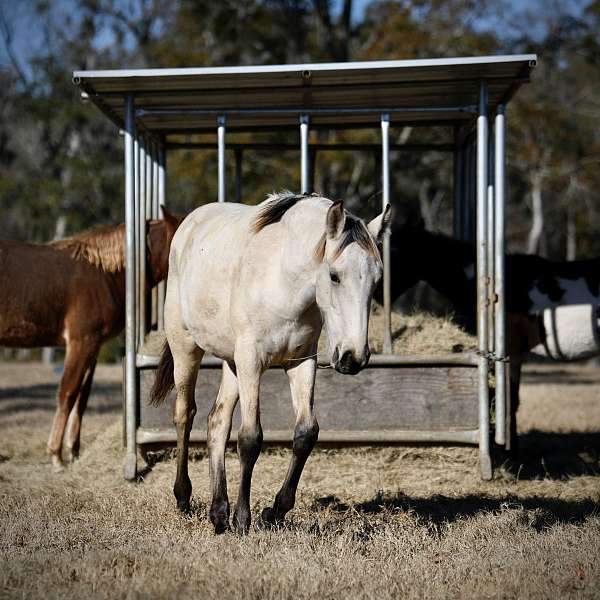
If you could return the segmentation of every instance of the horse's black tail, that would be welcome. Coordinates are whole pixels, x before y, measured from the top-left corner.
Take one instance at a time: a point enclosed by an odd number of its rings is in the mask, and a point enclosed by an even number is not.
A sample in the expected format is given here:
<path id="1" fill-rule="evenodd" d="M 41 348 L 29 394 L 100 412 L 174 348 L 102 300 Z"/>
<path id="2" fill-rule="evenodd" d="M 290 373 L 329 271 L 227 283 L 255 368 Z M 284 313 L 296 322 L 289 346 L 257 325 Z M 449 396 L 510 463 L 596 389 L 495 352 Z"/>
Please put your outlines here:
<path id="1" fill-rule="evenodd" d="M 150 395 L 149 404 L 156 406 L 164 402 L 168 394 L 174 386 L 173 357 L 168 342 L 165 341 L 159 364 L 156 371 L 156 377 Z"/>

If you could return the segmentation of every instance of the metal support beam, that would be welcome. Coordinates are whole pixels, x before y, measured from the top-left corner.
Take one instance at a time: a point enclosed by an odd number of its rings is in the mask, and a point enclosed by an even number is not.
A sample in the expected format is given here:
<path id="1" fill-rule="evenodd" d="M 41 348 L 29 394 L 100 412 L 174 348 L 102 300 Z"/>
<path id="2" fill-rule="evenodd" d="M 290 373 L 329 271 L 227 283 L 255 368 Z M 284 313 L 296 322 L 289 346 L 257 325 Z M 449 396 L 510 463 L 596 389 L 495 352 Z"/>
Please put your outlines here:
<path id="1" fill-rule="evenodd" d="M 386 234 L 383 240 L 383 285 L 384 321 L 383 344 L 383 353 L 392 353 L 391 314 L 391 276 L 390 253 L 390 235 Z M 389 131 L 390 119 L 388 114 L 381 114 L 382 166 L 382 210 L 390 203 L 389 142 Z"/>
<path id="2" fill-rule="evenodd" d="M 140 140 L 140 193 L 136 209 L 136 219 L 137 223 L 136 242 L 137 269 L 136 284 L 137 312 L 137 331 L 138 337 L 137 346 L 142 347 L 145 338 L 147 318 L 145 289 L 146 287 L 146 249 L 145 245 L 146 231 L 146 216 L 148 212 L 148 199 L 150 195 L 148 169 L 149 171 L 149 146 L 150 142 L 148 139 Z"/>
<path id="3" fill-rule="evenodd" d="M 164 142 L 159 145 L 158 152 L 158 201 L 159 207 L 166 206 L 166 150 Z M 162 281 L 158 284 L 157 313 L 157 330 L 164 330 L 164 303 L 166 287 L 166 281 Z"/>
<path id="4" fill-rule="evenodd" d="M 456 126 L 454 133 L 455 142 L 453 154 L 453 237 L 456 239 L 462 239 L 461 225 L 463 220 L 463 204 L 464 206 L 462 173 L 463 165 L 463 147 L 459 144 L 458 137 L 460 128 Z"/>
<path id="5" fill-rule="evenodd" d="M 305 194 L 310 192 L 309 156 L 308 143 L 309 145 L 309 117 L 305 115 L 301 115 L 299 120 L 300 124 L 300 136 L 301 158 L 301 193 Z"/>
<path id="6" fill-rule="evenodd" d="M 298 151 L 298 144 L 279 142 L 237 142 L 227 144 L 227 149 L 237 150 L 272 151 Z M 407 152 L 427 152 L 431 151 L 442 152 L 453 152 L 456 146 L 454 143 L 409 143 L 405 144 L 389 143 L 390 151 Z M 319 150 L 328 151 L 369 151 L 374 150 L 379 153 L 381 144 L 373 143 L 309 143 L 309 151 Z M 166 148 L 170 150 L 188 150 L 192 149 L 207 150 L 214 150 L 218 148 L 217 144 L 209 142 L 169 142 Z"/>
<path id="7" fill-rule="evenodd" d="M 488 229 L 487 222 L 488 124 L 488 95 L 486 82 L 482 81 L 480 85 L 479 100 L 479 114 L 477 120 L 477 180 L 476 184 L 477 198 L 477 317 L 478 349 L 480 353 L 479 376 L 479 428 L 480 436 L 479 443 L 481 475 L 483 479 L 491 479 L 492 474 L 489 441 L 490 423 L 489 402 L 488 363 L 487 353 L 488 349 L 488 307 L 489 295 L 488 291 L 487 242 Z"/>
<path id="8" fill-rule="evenodd" d="M 472 105 L 452 105 L 437 107 L 393 107 L 327 108 L 315 108 L 311 109 L 304 107 L 280 108 L 252 108 L 223 110 L 216 108 L 179 108 L 175 107 L 153 108 L 140 108 L 136 110 L 136 117 L 142 118 L 150 116 L 219 116 L 259 115 L 263 114 L 272 115 L 304 115 L 308 116 L 319 115 L 365 115 L 382 113 L 389 114 L 428 114 L 459 115 L 463 114 L 467 117 L 477 112 L 477 107 Z"/>
<path id="9" fill-rule="evenodd" d="M 505 270 L 505 214 L 506 208 L 505 185 L 505 132 L 506 128 L 505 107 L 501 105 L 497 109 L 494 128 L 495 150 L 494 186 L 495 190 L 495 225 L 494 229 L 495 261 L 494 267 L 495 319 L 495 343 L 496 417 L 495 440 L 497 444 L 504 445 L 507 441 L 507 397 L 506 338 Z"/>
<path id="10" fill-rule="evenodd" d="M 235 201 L 239 204 L 242 200 L 242 176 L 243 154 L 243 150 L 240 148 L 236 148 L 234 152 L 235 152 Z"/>
<path id="11" fill-rule="evenodd" d="M 147 218 L 156 219 L 160 218 L 158 191 L 158 181 L 159 177 L 158 160 L 158 146 L 156 141 L 152 141 L 150 159 L 151 157 L 151 212 L 147 214 Z M 150 296 L 151 316 L 150 323 L 151 327 L 157 325 L 158 321 L 158 289 L 155 285 L 151 291 Z M 146 250 L 146 237 L 145 235 L 143 245 Z"/>
<path id="12" fill-rule="evenodd" d="M 135 260 L 135 178 L 134 141 L 136 134 L 134 116 L 134 100 L 132 94 L 127 94 L 125 100 L 124 160 L 125 180 L 125 210 L 126 232 L 125 238 L 126 278 L 126 315 L 125 324 L 126 344 L 125 367 L 125 430 L 126 452 L 124 464 L 124 478 L 132 481 L 136 476 L 137 471 L 136 450 L 136 420 L 137 414 L 136 403 L 136 350 L 135 345 L 136 317 L 135 294 L 136 275 Z"/>
<path id="13" fill-rule="evenodd" d="M 225 126 L 226 120 L 224 116 L 220 115 L 217 120 L 218 126 L 217 132 L 218 144 L 218 202 L 226 202 L 225 161 Z"/>

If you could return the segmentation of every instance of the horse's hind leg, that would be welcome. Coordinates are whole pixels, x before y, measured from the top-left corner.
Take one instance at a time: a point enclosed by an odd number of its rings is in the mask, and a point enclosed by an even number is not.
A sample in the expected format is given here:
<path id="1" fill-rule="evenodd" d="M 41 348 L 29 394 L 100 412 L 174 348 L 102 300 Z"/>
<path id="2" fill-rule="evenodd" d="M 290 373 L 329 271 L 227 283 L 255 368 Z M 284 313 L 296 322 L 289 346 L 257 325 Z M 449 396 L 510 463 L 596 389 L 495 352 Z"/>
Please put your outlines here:
<path id="1" fill-rule="evenodd" d="M 239 396 L 237 378 L 228 363 L 224 362 L 223 365 L 221 382 L 217 398 L 208 417 L 207 437 L 209 457 L 210 478 L 212 494 L 212 501 L 210 511 L 210 518 L 217 534 L 222 533 L 229 527 L 230 506 L 227 491 L 227 483 L 225 465 L 225 452 L 231 429 L 232 415 Z"/>
<path id="2" fill-rule="evenodd" d="M 177 473 L 173 491 L 177 501 L 178 508 L 183 512 L 189 512 L 192 488 L 188 472 L 188 461 L 189 439 L 190 432 L 196 412 L 195 393 L 195 387 L 199 365 L 204 353 L 195 343 L 186 331 L 182 331 L 176 336 L 168 335 L 169 346 L 173 355 L 174 372 L 173 370 L 176 395 L 174 414 L 174 422 L 177 433 Z"/>
<path id="3" fill-rule="evenodd" d="M 317 440 L 319 429 L 314 410 L 313 396 L 316 368 L 316 360 L 309 359 L 287 370 L 296 417 L 293 445 L 293 454 L 284 483 L 276 496 L 273 507 L 264 509 L 261 516 L 263 522 L 274 525 L 282 522 L 286 513 L 294 507 L 297 487 L 305 464 Z"/>
<path id="4" fill-rule="evenodd" d="M 94 358 L 86 373 L 81 389 L 74 406 L 70 414 L 67 425 L 67 430 L 65 442 L 66 449 L 70 455 L 71 460 L 78 458 L 80 449 L 80 443 L 81 423 L 83 415 L 86 409 L 91 389 L 96 363 L 96 358 Z"/>
<path id="5" fill-rule="evenodd" d="M 68 418 L 79 395 L 85 373 L 89 367 L 90 363 L 94 361 L 98 351 L 97 344 L 93 344 L 88 341 L 71 340 L 68 345 L 64 365 L 64 370 L 58 393 L 58 403 L 47 448 L 52 460 L 52 464 L 57 471 L 63 468 L 61 452 L 63 437 Z"/>

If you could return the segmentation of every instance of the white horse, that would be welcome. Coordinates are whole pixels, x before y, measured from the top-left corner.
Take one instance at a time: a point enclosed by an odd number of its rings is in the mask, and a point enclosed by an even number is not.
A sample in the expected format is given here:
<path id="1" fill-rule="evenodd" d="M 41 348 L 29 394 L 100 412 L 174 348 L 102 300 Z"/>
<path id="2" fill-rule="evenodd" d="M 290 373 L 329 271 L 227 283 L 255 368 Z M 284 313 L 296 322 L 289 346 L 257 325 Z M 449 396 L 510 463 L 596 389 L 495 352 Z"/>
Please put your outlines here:
<path id="1" fill-rule="evenodd" d="M 371 297 L 383 270 L 377 244 L 389 229 L 390 207 L 367 225 L 344 210 L 342 201 L 333 202 L 317 195 L 296 195 L 286 192 L 270 196 L 266 201 L 255 207 L 239 204 L 208 204 L 193 211 L 180 226 L 171 245 L 165 312 L 166 341 L 151 396 L 152 403 L 162 402 L 174 384 L 176 391 L 174 418 L 178 442 L 177 474 L 174 489 L 179 509 L 188 512 L 191 489 L 187 466 L 189 435 L 196 409 L 194 393 L 199 365 L 206 351 L 224 360 L 220 390 L 208 419 L 208 444 L 212 498 L 210 518 L 218 534 L 229 527 L 229 507 L 225 468 L 225 450 L 231 428 L 233 410 L 240 397 L 241 421 L 237 442 L 241 471 L 239 493 L 233 521 L 239 533 L 246 533 L 250 525 L 250 492 L 252 472 L 263 442 L 259 408 L 259 379 L 268 367 L 280 364 L 287 372 L 296 416 L 292 458 L 285 480 L 272 508 L 264 509 L 261 520 L 270 524 L 279 523 L 294 505 L 297 485 L 306 461 L 319 435 L 313 400 L 317 344 L 322 326 L 326 326 L 331 365 L 341 373 L 356 374 L 369 361 L 368 324 Z"/>

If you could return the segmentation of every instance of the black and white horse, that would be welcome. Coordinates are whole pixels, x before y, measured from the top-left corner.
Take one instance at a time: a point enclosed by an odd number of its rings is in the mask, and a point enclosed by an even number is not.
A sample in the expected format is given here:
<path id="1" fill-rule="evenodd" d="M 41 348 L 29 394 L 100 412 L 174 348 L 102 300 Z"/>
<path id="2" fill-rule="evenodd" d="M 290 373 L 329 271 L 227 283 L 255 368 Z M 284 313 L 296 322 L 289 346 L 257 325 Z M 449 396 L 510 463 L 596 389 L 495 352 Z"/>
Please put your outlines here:
<path id="1" fill-rule="evenodd" d="M 511 434 L 513 450 L 517 448 L 516 415 L 519 404 L 519 388 L 522 363 L 527 353 L 531 351 L 542 354 L 550 354 L 547 337 L 551 334 L 543 325 L 545 311 L 570 307 L 566 316 L 566 335 L 575 339 L 581 334 L 582 324 L 590 330 L 589 338 L 594 338 L 591 343 L 600 354 L 598 328 L 598 307 L 600 303 L 600 258 L 565 262 L 551 261 L 535 255 L 506 254 L 506 292 L 508 352 L 511 360 Z M 419 281 L 424 281 L 452 302 L 457 319 L 468 330 L 474 333 L 476 324 L 476 249 L 474 245 L 454 239 L 445 235 L 425 230 L 421 221 L 415 224 L 407 223 L 393 227 L 391 237 L 392 300 L 396 299 Z M 581 319 L 579 307 L 589 307 L 593 319 Z M 564 356 L 560 352 L 558 357 L 577 358 L 577 350 Z M 579 357 L 589 357 L 590 342 Z M 407 261 L 406 256 L 414 256 L 415 260 Z M 577 314 L 577 320 L 573 321 L 572 314 Z"/>

